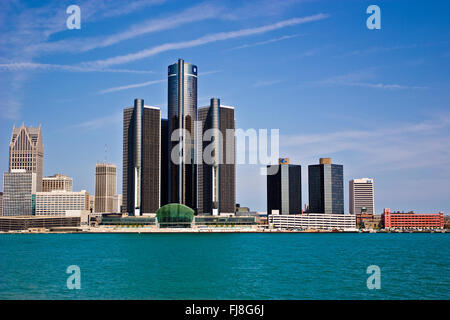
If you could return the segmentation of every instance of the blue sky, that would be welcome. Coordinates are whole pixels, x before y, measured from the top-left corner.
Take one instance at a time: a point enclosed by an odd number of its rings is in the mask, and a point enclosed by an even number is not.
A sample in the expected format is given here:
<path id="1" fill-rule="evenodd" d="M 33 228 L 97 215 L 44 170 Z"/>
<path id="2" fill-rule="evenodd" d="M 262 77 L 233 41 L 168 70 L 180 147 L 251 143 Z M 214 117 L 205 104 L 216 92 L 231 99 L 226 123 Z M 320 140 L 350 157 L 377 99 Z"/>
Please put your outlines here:
<path id="1" fill-rule="evenodd" d="M 13 124 L 42 125 L 45 145 L 44 174 L 64 173 L 74 178 L 74 190 L 86 189 L 93 193 L 95 163 L 104 159 L 107 144 L 107 160 L 119 166 L 118 190 L 121 190 L 122 138 L 122 109 L 132 104 L 134 98 L 143 98 L 146 104 L 161 107 L 163 115 L 167 114 L 166 67 L 180 58 L 197 65 L 199 70 L 198 106 L 206 105 L 210 97 L 219 97 L 223 104 L 235 106 L 237 128 L 279 128 L 281 137 L 280 154 L 303 166 L 303 203 L 307 202 L 307 165 L 317 163 L 319 157 L 332 157 L 334 162 L 344 165 L 346 211 L 348 207 L 348 179 L 368 177 L 375 179 L 376 212 L 380 213 L 384 207 L 421 212 L 450 211 L 450 82 L 450 21 L 446 15 L 450 10 L 449 1 L 260 1 L 207 1 L 141 0 L 131 2 L 98 0 L 86 1 L 5 1 L 0 5 L 0 172 L 6 172 L 8 165 L 8 146 Z M 265 177 L 258 174 L 261 167 L 245 165 L 237 168 L 237 202 L 256 210 L 266 211 Z M 381 9 L 381 30 L 369 30 L 366 26 L 366 7 L 376 3 Z M 81 7 L 81 30 L 68 30 L 66 8 L 73 3 Z"/>

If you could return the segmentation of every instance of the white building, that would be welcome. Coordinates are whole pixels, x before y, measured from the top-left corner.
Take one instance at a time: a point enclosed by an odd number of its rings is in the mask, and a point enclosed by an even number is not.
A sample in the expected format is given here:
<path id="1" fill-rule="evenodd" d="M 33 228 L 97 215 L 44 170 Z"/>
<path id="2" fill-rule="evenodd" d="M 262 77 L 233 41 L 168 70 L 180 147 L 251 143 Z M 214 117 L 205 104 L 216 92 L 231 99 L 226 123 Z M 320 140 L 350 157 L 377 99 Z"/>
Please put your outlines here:
<path id="1" fill-rule="evenodd" d="M 72 192 L 61 190 L 57 190 L 50 192 L 36 192 L 36 204 L 35 215 L 65 215 L 66 211 L 77 210 L 89 210 L 89 193 L 85 190 L 78 192 Z"/>
<path id="2" fill-rule="evenodd" d="M 350 206 L 349 210 L 351 214 L 357 214 L 362 213 L 362 209 L 366 207 L 366 212 L 369 214 L 375 214 L 374 203 L 374 183 L 373 179 L 365 178 L 360 179 L 356 179 L 350 180 L 349 185 L 349 200 Z"/>
<path id="3" fill-rule="evenodd" d="M 268 216 L 269 221 L 269 225 L 271 225 L 275 228 L 288 229 L 322 229 L 331 230 L 335 229 L 339 230 L 350 231 L 356 230 L 356 215 L 350 214 L 333 214 L 311 213 L 306 214 L 292 215 L 282 215 L 272 214 Z"/>

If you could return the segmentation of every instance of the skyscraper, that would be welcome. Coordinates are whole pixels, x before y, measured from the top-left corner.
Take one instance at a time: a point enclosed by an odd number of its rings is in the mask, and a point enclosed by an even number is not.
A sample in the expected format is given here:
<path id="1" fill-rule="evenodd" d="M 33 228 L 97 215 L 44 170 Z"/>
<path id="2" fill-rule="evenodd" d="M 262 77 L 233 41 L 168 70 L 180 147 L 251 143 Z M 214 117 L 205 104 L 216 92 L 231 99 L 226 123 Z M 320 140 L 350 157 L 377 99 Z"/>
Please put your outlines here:
<path id="1" fill-rule="evenodd" d="M 272 210 L 278 210 L 279 214 L 302 214 L 302 200 L 301 177 L 301 166 L 297 165 L 289 164 L 289 158 L 280 158 L 278 165 L 267 166 L 268 170 L 267 181 L 267 214 L 272 214 Z M 270 173 L 276 173 L 274 174 L 268 174 Z"/>
<path id="2" fill-rule="evenodd" d="M 314 213 L 329 213 L 344 214 L 344 202 L 343 179 L 343 165 L 332 164 L 331 158 L 320 158 L 320 164 L 308 166 L 309 198 L 309 212 Z"/>
<path id="3" fill-rule="evenodd" d="M 116 176 L 116 167 L 114 164 L 98 163 L 97 162 L 95 170 L 95 213 L 110 213 L 115 212 L 115 206 L 114 202 L 116 194 Z"/>
<path id="4" fill-rule="evenodd" d="M 349 208 L 350 214 L 357 214 L 362 213 L 362 209 L 365 208 L 365 212 L 369 214 L 374 214 L 374 188 L 373 179 L 363 178 L 361 179 L 356 179 L 350 180 L 349 185 Z"/>
<path id="5" fill-rule="evenodd" d="M 124 108 L 123 131 L 123 191 L 122 196 L 123 206 L 123 210 L 129 214 L 138 216 L 144 213 L 154 213 L 159 209 L 160 205 L 161 139 L 161 112 L 159 108 L 150 106 L 145 106 L 143 99 L 134 99 L 134 107 Z"/>
<path id="6" fill-rule="evenodd" d="M 194 163 L 196 135 L 195 137 L 195 123 L 197 119 L 197 67 L 180 59 L 177 63 L 173 64 L 168 67 L 168 128 L 169 146 L 168 155 L 170 163 L 168 172 L 169 196 L 168 201 L 171 203 L 180 203 L 188 206 L 197 211 L 197 171 Z"/>
<path id="7" fill-rule="evenodd" d="M 14 216 L 33 215 L 35 210 L 35 197 L 37 186 L 37 173 L 29 171 L 25 169 L 12 169 L 11 172 L 4 173 L 4 177 L 3 210 L 3 216 Z"/>
<path id="8" fill-rule="evenodd" d="M 233 107 L 221 105 L 219 99 L 212 98 L 209 106 L 203 107 L 198 110 L 197 147 L 198 179 L 198 214 L 230 213 L 235 214 L 235 177 L 236 173 L 235 166 L 235 149 L 234 132 L 235 128 L 234 109 Z M 202 152 L 211 150 L 204 159 Z"/>
<path id="9" fill-rule="evenodd" d="M 12 135 L 9 148 L 9 172 L 15 169 L 24 169 L 28 172 L 36 173 L 36 191 L 42 191 L 43 165 L 44 149 L 43 147 L 41 126 L 37 127 L 27 127 L 23 124 L 19 127 L 13 127 Z"/>

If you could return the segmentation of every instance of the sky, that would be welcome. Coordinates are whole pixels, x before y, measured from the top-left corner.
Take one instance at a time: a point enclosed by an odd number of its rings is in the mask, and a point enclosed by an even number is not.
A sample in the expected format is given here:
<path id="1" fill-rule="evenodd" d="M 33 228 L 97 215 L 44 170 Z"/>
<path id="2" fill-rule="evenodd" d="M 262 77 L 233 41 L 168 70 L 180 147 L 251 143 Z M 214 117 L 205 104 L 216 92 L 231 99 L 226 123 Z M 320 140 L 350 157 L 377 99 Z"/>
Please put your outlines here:
<path id="1" fill-rule="evenodd" d="M 335 163 L 344 165 L 345 208 L 348 212 L 348 182 L 351 178 L 374 178 L 376 213 L 384 209 L 421 212 L 450 212 L 450 22 L 446 13 L 450 12 L 450 1 L 364 1 L 360 0 L 332 1 L 297 0 L 203 1 L 150 0 L 124 1 L 27 1 L 1 0 L 0 8 L 0 172 L 8 171 L 8 148 L 13 125 L 42 126 L 44 146 L 44 175 L 63 173 L 73 178 L 74 191 L 84 189 L 93 194 L 95 163 L 106 160 L 118 166 L 118 191 L 121 192 L 122 152 L 122 110 L 133 104 L 134 98 L 143 98 L 146 104 L 161 107 L 163 117 L 167 117 L 167 66 L 181 58 L 198 66 L 198 106 L 208 105 L 210 97 L 220 97 L 222 104 L 235 106 L 236 127 L 244 129 L 280 129 L 280 156 L 289 157 L 292 163 L 302 165 L 303 205 L 308 201 L 307 165 L 318 163 L 320 157 L 331 157 Z M 254 210 L 266 211 L 266 177 L 260 174 L 261 165 L 238 165 L 237 170 L 237 202 Z M 374 3 L 381 8 L 381 29 L 368 30 L 366 8 Z M 68 29 L 66 7 L 75 3 L 81 8 L 81 29 Z"/>

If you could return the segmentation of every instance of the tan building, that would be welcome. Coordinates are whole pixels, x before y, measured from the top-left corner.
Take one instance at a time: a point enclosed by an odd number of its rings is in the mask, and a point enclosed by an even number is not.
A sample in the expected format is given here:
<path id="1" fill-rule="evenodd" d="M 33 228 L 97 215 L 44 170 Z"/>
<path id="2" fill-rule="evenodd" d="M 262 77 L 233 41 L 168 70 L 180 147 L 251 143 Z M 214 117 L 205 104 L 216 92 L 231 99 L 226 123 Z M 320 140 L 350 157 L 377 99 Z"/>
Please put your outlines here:
<path id="1" fill-rule="evenodd" d="M 36 202 L 35 215 L 65 215 L 67 211 L 71 211 L 75 210 L 78 211 L 82 211 L 89 210 L 89 193 L 85 190 L 78 192 L 71 192 L 63 190 L 58 190 L 50 192 L 36 192 Z"/>
<path id="2" fill-rule="evenodd" d="M 95 213 L 110 213 L 114 212 L 114 202 L 116 194 L 116 172 L 117 170 L 114 164 L 98 163 L 96 164 L 95 179 Z"/>
<path id="3" fill-rule="evenodd" d="M 356 179 L 350 180 L 349 185 L 349 208 L 350 214 L 358 214 L 362 213 L 373 214 L 375 213 L 374 206 L 374 186 L 373 179 L 363 178 L 361 179 Z"/>
<path id="4" fill-rule="evenodd" d="M 65 176 L 67 175 L 59 174 L 55 174 L 55 175 L 43 178 L 43 182 L 42 191 L 45 192 L 50 192 L 56 190 L 63 190 L 71 192 L 72 190 L 72 185 L 73 183 L 72 178 Z"/>
<path id="5" fill-rule="evenodd" d="M 16 169 L 24 169 L 28 172 L 36 173 L 36 190 L 41 192 L 42 188 L 43 168 L 44 149 L 43 147 L 41 126 L 37 127 L 26 127 L 23 123 L 21 127 L 13 127 L 13 129 L 9 149 L 9 173 Z"/>

